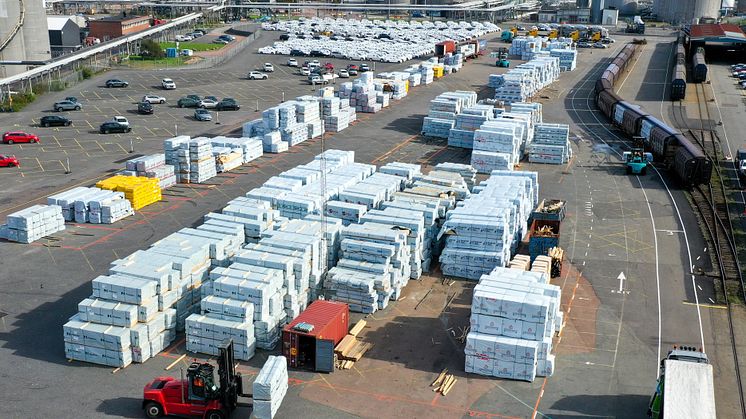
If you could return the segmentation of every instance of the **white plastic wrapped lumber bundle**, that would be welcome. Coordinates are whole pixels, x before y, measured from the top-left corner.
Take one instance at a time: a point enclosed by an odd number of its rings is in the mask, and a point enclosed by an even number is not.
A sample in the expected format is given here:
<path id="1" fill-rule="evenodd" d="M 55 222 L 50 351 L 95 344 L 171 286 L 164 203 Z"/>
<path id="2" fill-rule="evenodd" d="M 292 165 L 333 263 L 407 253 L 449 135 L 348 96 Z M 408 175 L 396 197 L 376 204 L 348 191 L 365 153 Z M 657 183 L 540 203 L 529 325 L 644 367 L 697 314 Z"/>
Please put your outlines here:
<path id="1" fill-rule="evenodd" d="M 419 279 L 422 274 L 422 261 L 430 256 L 429 252 L 430 248 L 430 242 L 434 237 L 426 236 L 426 231 L 424 223 L 424 216 L 421 212 L 404 210 L 390 207 L 382 210 L 371 210 L 362 216 L 362 222 L 372 222 L 380 224 L 396 226 L 405 228 L 409 231 L 407 242 L 410 248 L 410 272 L 409 277 L 412 279 Z M 403 286 L 407 285 L 405 280 Z"/>
<path id="2" fill-rule="evenodd" d="M 263 152 L 262 139 L 259 137 L 249 137 L 231 138 L 222 136 L 218 136 L 211 139 L 211 143 L 213 147 L 224 147 L 238 149 L 242 150 L 243 163 L 248 163 L 262 156 Z"/>
<path id="3" fill-rule="evenodd" d="M 130 332 L 128 328 L 108 325 L 97 324 L 79 320 L 76 314 L 63 327 L 65 354 L 68 359 L 76 360 L 114 367 L 125 367 L 132 363 Z"/>
<path id="4" fill-rule="evenodd" d="M 537 124 L 534 129 L 534 137 L 532 145 L 529 148 L 529 161 L 543 163 L 562 164 L 566 163 L 572 155 L 572 151 L 569 140 L 569 126 L 565 124 Z"/>
<path id="5" fill-rule="evenodd" d="M 226 339 L 232 339 L 234 344 L 234 355 L 236 359 L 247 361 L 254 356 L 256 345 L 254 334 L 254 327 L 251 322 L 235 318 L 230 319 L 213 317 L 213 315 L 192 314 L 186 320 L 186 349 L 191 352 L 202 353 L 210 355 L 219 355 L 219 345 Z"/>
<path id="6" fill-rule="evenodd" d="M 253 415 L 258 419 L 272 419 L 276 414 L 288 390 L 288 382 L 287 361 L 284 356 L 269 356 L 267 360 L 255 379 L 253 383 Z"/>
<path id="7" fill-rule="evenodd" d="M 356 223 L 360 223 L 362 217 L 368 209 L 367 206 L 341 201 L 328 201 L 325 206 L 325 212 L 327 216 L 338 218 L 342 220 L 345 224 Z"/>
<path id="8" fill-rule="evenodd" d="M 377 170 L 381 173 L 393 175 L 403 177 L 407 179 L 408 181 L 412 181 L 415 176 L 421 174 L 421 166 L 417 164 L 404 163 L 396 162 L 391 162 L 381 167 Z"/>
<path id="9" fill-rule="evenodd" d="M 494 170 L 513 170 L 514 166 L 514 154 L 488 151 L 474 150 L 473 149 L 471 157 L 471 165 L 480 173 L 489 173 Z"/>
<path id="10" fill-rule="evenodd" d="M 41 238 L 65 229 L 64 220 L 61 207 L 57 205 L 34 205 L 34 206 L 18 211 L 7 216 L 7 223 L 0 226 L 0 237 L 10 241 L 25 243 L 31 243 Z"/>
<path id="11" fill-rule="evenodd" d="M 188 136 L 178 136 L 164 140 L 164 147 L 165 163 L 174 166 L 176 181 L 180 183 L 189 183 L 190 164 L 189 159 L 188 142 L 192 139 Z"/>
<path id="12" fill-rule="evenodd" d="M 470 191 L 476 182 L 476 177 L 477 171 L 471 166 L 466 164 L 462 164 L 449 162 L 438 163 L 435 167 L 435 170 L 444 172 L 448 172 L 457 173 L 461 176 Z"/>
<path id="13" fill-rule="evenodd" d="M 555 49 L 551 49 L 550 56 L 559 58 L 559 66 L 562 71 L 571 71 L 575 69 L 577 64 L 577 50 L 573 49 L 565 48 L 559 48 Z"/>
<path id="14" fill-rule="evenodd" d="M 526 227 L 526 222 L 534 205 L 534 191 L 538 189 L 535 172 L 507 172 L 516 174 L 511 176 L 496 171 L 485 181 L 474 188 L 474 193 L 459 207 L 449 212 L 439 234 L 439 238 L 446 237 L 446 245 L 440 257 L 441 265 L 444 274 L 472 279 L 477 279 L 497 266 L 504 266 L 510 259 L 511 253 L 515 251 Z"/>
<path id="15" fill-rule="evenodd" d="M 543 108 L 541 103 L 535 102 L 524 103 L 520 102 L 516 102 L 511 104 L 510 111 L 512 113 L 527 113 L 531 115 L 531 122 L 534 124 L 539 124 L 543 122 Z"/>
<path id="16" fill-rule="evenodd" d="M 209 139 L 205 138 L 199 138 L 189 141 L 190 179 L 190 183 L 203 183 L 217 175 L 216 163 L 212 153 L 212 145 Z"/>

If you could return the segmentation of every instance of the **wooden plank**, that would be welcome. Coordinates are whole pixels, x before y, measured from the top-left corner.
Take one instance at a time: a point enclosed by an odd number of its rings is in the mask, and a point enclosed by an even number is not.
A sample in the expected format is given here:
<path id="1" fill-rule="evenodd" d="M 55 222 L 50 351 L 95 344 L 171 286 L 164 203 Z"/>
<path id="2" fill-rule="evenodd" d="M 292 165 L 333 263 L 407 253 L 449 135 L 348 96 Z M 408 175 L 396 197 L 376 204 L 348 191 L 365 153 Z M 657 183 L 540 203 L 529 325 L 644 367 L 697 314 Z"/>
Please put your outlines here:
<path id="1" fill-rule="evenodd" d="M 446 396 L 455 385 L 455 384 L 458 380 L 454 378 L 448 386 L 443 390 L 442 395 L 445 396 Z"/>
<path id="2" fill-rule="evenodd" d="M 363 318 L 356 323 L 354 327 L 350 330 L 349 335 L 354 336 L 352 337 L 357 337 L 359 333 L 360 333 L 367 324 L 367 323 Z"/>
<path id="3" fill-rule="evenodd" d="M 346 335 L 339 343 L 335 348 L 335 352 L 342 356 L 346 356 L 349 352 L 355 345 L 357 342 L 357 338 L 351 335 Z"/>
<path id="4" fill-rule="evenodd" d="M 447 369 L 443 369 L 436 379 L 432 382 L 431 387 L 434 386 L 439 386 L 446 375 L 448 371 Z"/>
<path id="5" fill-rule="evenodd" d="M 371 343 L 360 343 L 356 348 L 350 355 L 349 358 L 352 360 L 356 361 L 360 360 L 365 353 L 366 352 L 373 346 Z"/>

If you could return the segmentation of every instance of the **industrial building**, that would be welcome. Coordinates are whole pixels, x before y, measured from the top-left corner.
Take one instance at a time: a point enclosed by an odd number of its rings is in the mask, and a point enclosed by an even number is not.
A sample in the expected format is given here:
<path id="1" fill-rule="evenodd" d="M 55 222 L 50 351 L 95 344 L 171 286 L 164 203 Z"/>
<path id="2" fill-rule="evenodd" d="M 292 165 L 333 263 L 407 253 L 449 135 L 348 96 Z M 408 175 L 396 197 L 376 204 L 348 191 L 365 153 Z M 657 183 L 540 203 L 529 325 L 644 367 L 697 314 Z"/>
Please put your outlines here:
<path id="1" fill-rule="evenodd" d="M 574 8 L 543 9 L 538 12 L 538 21 L 542 23 L 585 23 L 583 24 L 591 23 L 591 8 L 574 7 Z"/>
<path id="2" fill-rule="evenodd" d="M 89 36 L 95 37 L 105 41 L 125 35 L 142 31 L 150 27 L 150 18 L 147 16 L 133 16 L 119 15 L 96 20 L 89 21 Z"/>
<path id="3" fill-rule="evenodd" d="M 653 8 L 654 12 L 660 20 L 676 24 L 695 24 L 704 18 L 718 18 L 721 5 L 721 0 L 684 0 L 680 1 L 670 0 L 655 0 Z"/>
<path id="4" fill-rule="evenodd" d="M 32 2 L 0 1 L 0 60 L 9 61 L 47 61 L 50 57 L 50 50 L 45 12 L 42 2 Z M 0 69 L 0 77 L 7 77 L 24 72 L 29 68 L 25 65 L 2 65 Z M 22 4 L 24 11 L 20 13 Z"/>
<path id="5" fill-rule="evenodd" d="M 81 28 L 70 16 L 48 16 L 47 20 L 49 36 L 49 40 L 51 51 L 51 55 L 54 57 L 77 50 L 81 47 Z"/>

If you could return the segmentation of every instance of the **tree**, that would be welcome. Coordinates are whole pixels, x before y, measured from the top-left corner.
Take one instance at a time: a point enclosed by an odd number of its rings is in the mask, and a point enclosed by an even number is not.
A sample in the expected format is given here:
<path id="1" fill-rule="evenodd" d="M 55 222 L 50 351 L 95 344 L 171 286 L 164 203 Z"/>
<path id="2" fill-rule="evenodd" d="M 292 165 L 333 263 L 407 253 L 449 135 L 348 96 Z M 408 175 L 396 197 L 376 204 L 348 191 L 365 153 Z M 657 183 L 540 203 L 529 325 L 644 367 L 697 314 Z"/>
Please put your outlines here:
<path id="1" fill-rule="evenodd" d="M 151 39 L 147 39 L 142 41 L 140 46 L 142 55 L 150 57 L 155 59 L 164 58 L 165 54 L 164 50 L 161 48 L 160 44 Z"/>

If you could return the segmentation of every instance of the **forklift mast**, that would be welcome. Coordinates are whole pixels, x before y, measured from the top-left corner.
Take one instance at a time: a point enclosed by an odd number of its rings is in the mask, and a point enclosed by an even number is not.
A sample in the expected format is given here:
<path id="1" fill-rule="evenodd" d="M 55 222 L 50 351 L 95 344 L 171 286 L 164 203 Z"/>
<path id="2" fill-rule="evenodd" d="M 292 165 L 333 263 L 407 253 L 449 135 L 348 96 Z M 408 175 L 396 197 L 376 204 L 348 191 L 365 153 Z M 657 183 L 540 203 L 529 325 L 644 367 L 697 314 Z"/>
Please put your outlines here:
<path id="1" fill-rule="evenodd" d="M 219 347 L 218 367 L 218 371 L 221 393 L 221 402 L 224 408 L 229 412 L 235 410 L 238 404 L 238 396 L 243 395 L 241 374 L 236 372 L 236 366 L 233 347 L 233 341 L 228 339 L 222 342 Z"/>

